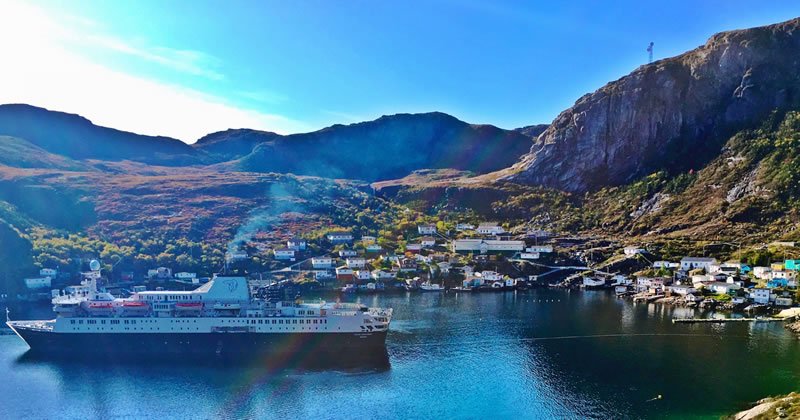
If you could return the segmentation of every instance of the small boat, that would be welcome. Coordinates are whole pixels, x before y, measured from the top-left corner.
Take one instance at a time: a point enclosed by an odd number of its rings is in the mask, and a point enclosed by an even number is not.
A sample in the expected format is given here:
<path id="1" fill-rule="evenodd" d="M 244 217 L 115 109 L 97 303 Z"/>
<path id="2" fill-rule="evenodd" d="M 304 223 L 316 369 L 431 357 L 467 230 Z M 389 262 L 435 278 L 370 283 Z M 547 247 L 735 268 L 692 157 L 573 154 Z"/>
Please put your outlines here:
<path id="1" fill-rule="evenodd" d="M 445 290 L 445 288 L 440 284 L 433 284 L 429 282 L 424 282 L 426 283 L 422 283 L 419 287 L 419 290 L 425 292 L 440 292 Z"/>
<path id="2" fill-rule="evenodd" d="M 145 302 L 139 301 L 126 301 L 122 303 L 122 306 L 126 308 L 139 308 L 146 307 L 150 306 Z"/>
<path id="3" fill-rule="evenodd" d="M 354 293 L 358 290 L 356 286 L 353 284 L 348 284 L 341 288 L 341 292 L 344 293 Z"/>

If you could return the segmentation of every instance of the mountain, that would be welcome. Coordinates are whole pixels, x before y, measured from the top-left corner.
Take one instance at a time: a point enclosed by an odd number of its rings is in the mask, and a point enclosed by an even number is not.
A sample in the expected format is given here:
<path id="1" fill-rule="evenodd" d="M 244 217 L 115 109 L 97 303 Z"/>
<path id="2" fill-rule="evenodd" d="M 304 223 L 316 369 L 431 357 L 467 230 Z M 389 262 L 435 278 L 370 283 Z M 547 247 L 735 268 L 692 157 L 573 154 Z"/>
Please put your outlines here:
<path id="1" fill-rule="evenodd" d="M 74 159 L 130 160 L 153 164 L 180 165 L 197 162 L 196 151 L 190 146 L 177 139 L 141 135 L 95 125 L 87 119 L 77 115 L 53 111 L 25 104 L 0 104 L 0 134 L 22 139 L 50 153 Z"/>
<path id="2" fill-rule="evenodd" d="M 608 186 L 622 185 L 661 170 L 674 174 L 699 169 L 718 156 L 725 141 L 738 130 L 758 126 L 773 110 L 784 111 L 797 108 L 800 102 L 800 17 L 786 22 L 756 28 L 719 33 L 711 37 L 705 45 L 681 55 L 641 66 L 630 74 L 578 99 L 574 106 L 562 112 L 537 139 L 529 152 L 507 175 L 506 179 L 521 183 L 545 186 L 575 192 L 589 191 Z"/>
<path id="3" fill-rule="evenodd" d="M 278 139 L 284 136 L 271 132 L 249 129 L 229 129 L 224 131 L 209 134 L 201 138 L 193 144 L 193 147 L 218 157 L 218 160 L 224 160 L 240 158 L 252 152 L 257 145 Z"/>
<path id="4" fill-rule="evenodd" d="M 510 166 L 530 149 L 531 138 L 521 133 L 505 130 L 489 125 L 471 125 L 444 113 L 435 112 L 422 114 L 399 114 L 381 117 L 376 120 L 348 125 L 335 125 L 315 132 L 282 136 L 271 133 L 251 131 L 228 131 L 208 136 L 196 145 L 200 150 L 219 151 L 224 143 L 216 138 L 222 136 L 233 141 L 232 149 L 241 150 L 252 144 L 256 144 L 252 152 L 236 160 L 221 164 L 220 168 L 237 171 L 290 173 L 335 178 L 350 178 L 370 181 L 403 177 L 415 170 L 449 168 L 484 173 Z"/>

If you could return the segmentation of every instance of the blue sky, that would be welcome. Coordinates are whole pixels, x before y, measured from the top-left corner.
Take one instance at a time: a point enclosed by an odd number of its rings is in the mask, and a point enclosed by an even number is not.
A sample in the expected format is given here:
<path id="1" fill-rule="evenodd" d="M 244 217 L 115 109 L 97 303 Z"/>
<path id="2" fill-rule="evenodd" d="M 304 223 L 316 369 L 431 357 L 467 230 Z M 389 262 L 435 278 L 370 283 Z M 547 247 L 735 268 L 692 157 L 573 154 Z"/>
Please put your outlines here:
<path id="1" fill-rule="evenodd" d="M 616 1 L 611 6 L 598 1 L 553 2 L 472 0 L 378 1 L 143 1 L 34 1 L 0 0 L 0 49 L 14 66 L 0 66 L 0 102 L 24 102 L 83 115 L 97 123 L 142 133 L 169 135 L 192 143 L 204 133 L 228 128 L 249 127 L 286 133 L 318 129 L 334 123 L 348 123 L 400 112 L 445 111 L 469 122 L 494 124 L 506 128 L 548 122 L 583 95 L 647 62 L 646 44 L 655 42 L 655 58 L 669 57 L 700 45 L 715 32 L 779 22 L 799 15 L 797 1 L 676 1 L 666 2 Z"/>

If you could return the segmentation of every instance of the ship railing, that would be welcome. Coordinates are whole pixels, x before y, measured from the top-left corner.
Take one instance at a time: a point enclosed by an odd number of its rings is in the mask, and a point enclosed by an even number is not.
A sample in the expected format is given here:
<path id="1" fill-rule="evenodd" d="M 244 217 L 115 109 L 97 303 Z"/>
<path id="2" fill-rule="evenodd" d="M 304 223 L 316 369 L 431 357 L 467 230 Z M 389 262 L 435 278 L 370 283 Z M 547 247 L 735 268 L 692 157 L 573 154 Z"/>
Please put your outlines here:
<path id="1" fill-rule="evenodd" d="M 12 321 L 12 325 L 26 328 L 31 330 L 44 331 L 48 332 L 54 330 L 54 321 Z"/>
<path id="2" fill-rule="evenodd" d="M 356 311 L 348 311 L 332 310 L 334 311 L 329 311 L 326 313 L 330 316 L 354 316 L 360 312 Z"/>

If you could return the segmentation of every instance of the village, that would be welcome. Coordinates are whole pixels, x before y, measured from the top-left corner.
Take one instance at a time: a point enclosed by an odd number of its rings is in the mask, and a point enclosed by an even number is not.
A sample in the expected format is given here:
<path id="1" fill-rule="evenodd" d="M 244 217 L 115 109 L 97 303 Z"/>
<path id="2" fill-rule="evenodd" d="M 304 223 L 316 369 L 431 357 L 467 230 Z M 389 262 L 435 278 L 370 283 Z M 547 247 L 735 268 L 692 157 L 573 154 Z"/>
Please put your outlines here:
<path id="1" fill-rule="evenodd" d="M 796 302 L 797 278 L 800 260 L 787 259 L 764 266 L 753 266 L 737 261 L 721 261 L 709 256 L 687 256 L 675 261 L 659 260 L 645 248 L 609 242 L 595 248 L 586 244 L 586 238 L 558 236 L 543 230 L 533 230 L 509 232 L 500 223 L 484 222 L 479 224 L 457 223 L 452 230 L 441 232 L 435 224 L 419 224 L 414 228 L 415 236 L 396 251 L 379 246 L 377 236 L 365 235 L 358 237 L 350 231 L 334 230 L 314 240 L 301 237 L 291 237 L 282 242 L 260 240 L 258 235 L 226 253 L 226 270 L 240 271 L 254 255 L 272 260 L 275 268 L 269 272 L 247 273 L 256 284 L 292 284 L 310 290 L 350 293 L 383 293 L 397 291 L 422 291 L 485 292 L 547 287 L 613 291 L 617 296 L 639 301 L 753 312 L 761 312 L 794 306 Z M 143 284 L 155 287 L 168 282 L 193 288 L 210 280 L 191 272 L 174 272 L 168 267 L 153 267 L 140 279 L 125 271 L 116 282 L 108 281 L 108 288 L 123 293 Z M 29 292 L 28 297 L 49 298 L 51 289 L 59 285 L 60 273 L 55 268 L 41 268 L 38 277 L 25 278 L 24 283 Z M 603 264 L 591 260 L 592 249 L 603 249 L 614 254 Z"/>

